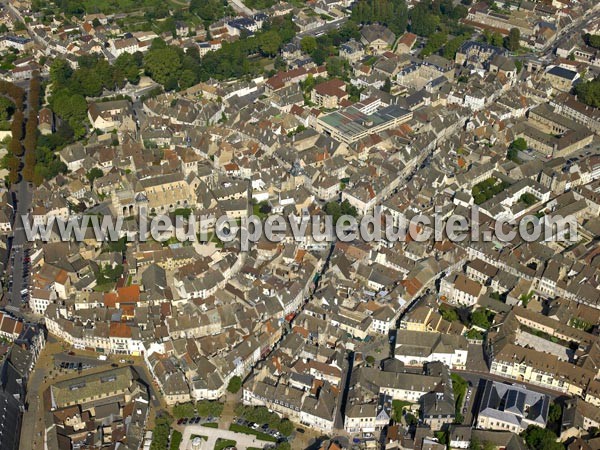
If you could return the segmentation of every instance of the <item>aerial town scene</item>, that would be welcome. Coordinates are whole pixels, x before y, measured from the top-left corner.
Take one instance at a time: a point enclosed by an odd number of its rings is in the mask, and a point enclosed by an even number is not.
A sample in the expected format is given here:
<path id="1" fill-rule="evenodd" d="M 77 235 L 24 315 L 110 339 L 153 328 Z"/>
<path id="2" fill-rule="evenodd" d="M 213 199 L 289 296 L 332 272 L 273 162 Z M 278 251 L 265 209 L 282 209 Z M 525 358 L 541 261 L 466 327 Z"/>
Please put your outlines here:
<path id="1" fill-rule="evenodd" d="M 600 450 L 600 1 L 589 0 L 0 0 L 0 303 L 0 450 L 402 450 Z"/>

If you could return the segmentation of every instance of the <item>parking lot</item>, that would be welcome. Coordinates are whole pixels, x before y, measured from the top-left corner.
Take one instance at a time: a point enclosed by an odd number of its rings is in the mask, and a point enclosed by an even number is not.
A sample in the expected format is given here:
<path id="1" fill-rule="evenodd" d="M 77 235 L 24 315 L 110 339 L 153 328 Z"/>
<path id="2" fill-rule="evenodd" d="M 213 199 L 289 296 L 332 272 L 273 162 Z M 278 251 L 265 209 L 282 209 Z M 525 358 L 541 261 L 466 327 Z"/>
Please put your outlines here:
<path id="1" fill-rule="evenodd" d="M 182 418 L 177 421 L 177 425 L 192 425 L 197 424 L 216 423 L 218 419 L 219 418 L 211 417 L 204 418 L 202 417 L 195 417 L 191 418 Z"/>
<path id="2" fill-rule="evenodd" d="M 96 358 L 88 357 L 74 354 L 74 351 L 73 354 L 65 353 L 61 353 L 54 355 L 54 365 L 57 369 L 70 370 L 83 370 L 109 364 L 109 362 L 100 360 Z"/>
<path id="3" fill-rule="evenodd" d="M 260 425 L 253 422 L 248 421 L 242 418 L 234 418 L 233 423 L 242 426 L 247 427 L 255 431 L 267 434 L 279 440 L 285 440 L 285 437 L 277 430 L 271 429 L 268 424 L 264 424 Z"/>

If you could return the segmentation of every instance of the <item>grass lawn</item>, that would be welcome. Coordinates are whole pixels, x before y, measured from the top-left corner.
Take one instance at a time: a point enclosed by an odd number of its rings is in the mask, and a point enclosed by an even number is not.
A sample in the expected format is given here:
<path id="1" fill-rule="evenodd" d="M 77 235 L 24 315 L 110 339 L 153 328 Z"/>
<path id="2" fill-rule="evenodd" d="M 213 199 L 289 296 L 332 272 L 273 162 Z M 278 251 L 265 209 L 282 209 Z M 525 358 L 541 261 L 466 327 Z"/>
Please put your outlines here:
<path id="1" fill-rule="evenodd" d="M 207 423 L 201 424 L 202 426 L 212 428 L 218 428 L 218 424 L 214 422 L 209 422 Z"/>
<path id="2" fill-rule="evenodd" d="M 180 446 L 182 439 L 182 433 L 176 430 L 173 430 L 171 437 L 170 448 L 170 450 L 178 450 Z"/>
<path id="3" fill-rule="evenodd" d="M 236 441 L 219 438 L 216 442 L 214 449 L 215 450 L 222 450 L 229 447 L 235 447 L 236 445 Z"/>
<path id="4" fill-rule="evenodd" d="M 258 439 L 271 442 L 276 442 L 277 439 L 270 435 L 253 429 L 249 427 L 243 426 L 235 423 L 231 424 L 229 430 L 242 433 L 256 436 Z"/>

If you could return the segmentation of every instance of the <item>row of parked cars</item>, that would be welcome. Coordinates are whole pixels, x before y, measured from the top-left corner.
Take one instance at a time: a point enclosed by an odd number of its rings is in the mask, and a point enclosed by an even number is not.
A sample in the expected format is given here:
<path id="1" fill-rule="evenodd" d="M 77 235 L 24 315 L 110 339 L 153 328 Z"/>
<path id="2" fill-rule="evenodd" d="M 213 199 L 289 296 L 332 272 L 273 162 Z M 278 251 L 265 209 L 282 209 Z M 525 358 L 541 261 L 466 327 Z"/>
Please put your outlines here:
<path id="1" fill-rule="evenodd" d="M 88 364 L 80 362 L 79 363 L 75 362 L 60 362 L 59 366 L 61 369 L 74 370 L 83 370 L 92 368 L 92 366 Z"/>
<path id="2" fill-rule="evenodd" d="M 204 423 L 216 422 L 218 418 L 212 417 L 210 417 L 206 418 L 195 416 L 197 417 L 187 418 L 182 418 L 177 421 L 178 426 L 179 425 L 190 425 Z"/>
<path id="3" fill-rule="evenodd" d="M 263 433 L 268 434 L 278 439 L 282 439 L 285 437 L 277 430 L 271 429 L 267 423 L 262 425 L 246 420 L 242 418 L 235 418 L 233 421 L 239 425 L 248 427 L 256 431 L 259 431 Z"/>

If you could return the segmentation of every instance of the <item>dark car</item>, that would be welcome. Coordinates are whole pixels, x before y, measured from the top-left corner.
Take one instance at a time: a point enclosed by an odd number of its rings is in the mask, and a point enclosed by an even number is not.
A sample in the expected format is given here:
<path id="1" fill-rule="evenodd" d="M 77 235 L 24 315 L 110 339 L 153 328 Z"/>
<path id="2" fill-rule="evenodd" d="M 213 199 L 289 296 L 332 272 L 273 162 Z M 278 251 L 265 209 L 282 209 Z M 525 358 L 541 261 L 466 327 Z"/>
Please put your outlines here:
<path id="1" fill-rule="evenodd" d="M 305 430 L 301 428 L 297 428 L 296 431 L 300 433 L 305 433 Z"/>

